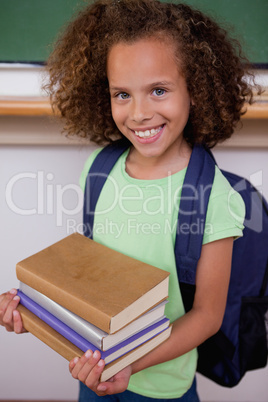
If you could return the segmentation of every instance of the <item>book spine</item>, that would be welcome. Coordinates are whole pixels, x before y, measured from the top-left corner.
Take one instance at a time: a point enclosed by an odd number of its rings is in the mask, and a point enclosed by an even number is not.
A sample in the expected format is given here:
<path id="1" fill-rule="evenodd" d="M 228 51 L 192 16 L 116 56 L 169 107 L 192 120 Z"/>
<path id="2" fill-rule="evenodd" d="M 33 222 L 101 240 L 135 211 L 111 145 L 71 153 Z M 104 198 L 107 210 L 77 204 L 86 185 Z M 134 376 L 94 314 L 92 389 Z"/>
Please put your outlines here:
<path id="1" fill-rule="evenodd" d="M 46 296 L 20 281 L 19 289 L 20 291 L 49 312 L 84 338 L 101 350 L 107 350 L 147 327 L 163 318 L 166 301 L 161 303 L 156 307 L 152 309 L 119 331 L 115 334 L 108 334 L 87 321 L 83 320 L 82 318 L 63 307 Z"/>
<path id="2" fill-rule="evenodd" d="M 108 334 L 97 327 L 68 310 L 41 293 L 21 282 L 19 288 L 22 293 L 27 296 L 37 304 L 42 307 L 72 329 L 99 349 L 103 350 L 102 343 L 103 338 Z"/>
<path id="3" fill-rule="evenodd" d="M 47 324 L 41 320 L 21 304 L 19 304 L 17 308 L 21 315 L 22 316 L 24 328 L 63 357 L 69 361 L 73 359 L 76 356 L 80 357 L 84 354 L 80 349 L 75 346 Z M 170 336 L 171 326 L 150 340 L 109 364 L 105 366 L 104 370 L 101 376 L 101 381 L 106 381 L 118 372 L 155 348 Z"/>
<path id="4" fill-rule="evenodd" d="M 82 351 L 56 331 L 50 327 L 44 322 L 40 320 L 37 316 L 27 309 L 21 304 L 17 305 L 17 309 L 21 315 L 23 323 L 24 328 L 33 335 L 62 356 L 69 361 L 76 357 L 76 356 L 80 357 L 83 355 L 83 351 Z"/>
<path id="5" fill-rule="evenodd" d="M 50 313 L 33 301 L 28 297 L 18 290 L 17 294 L 20 298 L 20 303 L 39 318 L 46 323 L 64 337 L 85 353 L 89 348 L 94 352 L 95 350 L 99 350 L 102 356 L 102 351 L 95 347 L 93 344 L 86 340 L 65 324 L 63 323 Z"/>
<path id="6" fill-rule="evenodd" d="M 39 318 L 84 352 L 90 348 L 93 352 L 98 349 L 101 354 L 101 357 L 105 362 L 107 364 L 127 353 L 157 335 L 168 327 L 169 321 L 166 317 L 142 330 L 136 334 L 131 336 L 127 339 L 115 346 L 105 352 L 100 350 L 78 334 L 76 332 L 46 310 L 20 291 L 18 291 L 18 295 L 20 298 L 20 303 Z"/>

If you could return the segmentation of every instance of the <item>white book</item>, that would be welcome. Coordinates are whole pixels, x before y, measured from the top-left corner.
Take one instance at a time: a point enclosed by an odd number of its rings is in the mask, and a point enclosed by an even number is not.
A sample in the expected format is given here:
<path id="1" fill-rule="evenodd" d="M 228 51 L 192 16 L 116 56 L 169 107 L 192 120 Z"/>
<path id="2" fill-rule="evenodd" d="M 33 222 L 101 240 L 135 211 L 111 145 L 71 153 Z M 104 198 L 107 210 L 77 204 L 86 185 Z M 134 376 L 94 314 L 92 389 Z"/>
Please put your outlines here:
<path id="1" fill-rule="evenodd" d="M 19 289 L 27 296 L 72 329 L 99 349 L 104 351 L 108 350 L 128 338 L 164 318 L 165 305 L 168 301 L 166 300 L 162 302 L 114 334 L 109 334 L 73 313 L 50 299 L 46 296 L 27 285 L 20 281 Z"/>

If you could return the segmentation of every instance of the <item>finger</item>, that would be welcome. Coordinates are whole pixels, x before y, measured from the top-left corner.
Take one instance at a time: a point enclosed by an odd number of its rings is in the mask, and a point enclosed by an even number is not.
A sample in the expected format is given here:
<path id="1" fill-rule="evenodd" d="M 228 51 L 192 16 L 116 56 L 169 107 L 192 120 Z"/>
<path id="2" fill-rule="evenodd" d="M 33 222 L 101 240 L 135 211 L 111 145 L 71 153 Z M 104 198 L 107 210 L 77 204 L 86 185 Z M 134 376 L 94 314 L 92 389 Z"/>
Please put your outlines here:
<path id="1" fill-rule="evenodd" d="M 100 370 L 96 369 L 96 367 L 100 361 L 101 355 L 99 351 L 95 351 L 93 354 L 91 350 L 90 350 L 86 352 L 85 356 L 87 359 L 85 363 L 81 368 L 78 375 L 78 379 L 83 382 L 89 387 L 97 386 L 99 382 L 100 372 Z"/>
<path id="2" fill-rule="evenodd" d="M 73 366 L 73 363 L 75 363 L 74 367 L 71 369 L 71 373 L 74 378 L 78 379 L 78 375 L 81 370 L 84 366 L 89 360 L 93 354 L 94 353 L 90 350 L 88 350 L 81 358 L 77 360 L 75 357 L 72 362 L 71 367 Z"/>
<path id="3" fill-rule="evenodd" d="M 7 306 L 12 299 L 9 294 L 9 296 L 8 297 L 8 293 L 5 293 L 0 295 L 0 324 L 3 325 L 3 317 L 6 311 Z"/>
<path id="4" fill-rule="evenodd" d="M 97 391 L 99 392 L 106 393 L 107 389 L 108 388 L 106 383 L 104 382 L 105 383 L 100 383 L 97 387 Z M 109 390 L 111 395 L 112 391 L 112 390 Z"/>
<path id="5" fill-rule="evenodd" d="M 69 370 L 71 374 L 72 372 L 72 371 L 77 363 L 78 363 L 79 359 L 80 358 L 76 356 L 76 357 L 72 359 L 69 363 Z"/>
<path id="6" fill-rule="evenodd" d="M 11 290 L 11 291 L 4 293 L 0 295 L 0 320 L 2 316 L 3 317 L 9 304 L 12 300 L 16 294 L 16 290 L 14 289 Z M 14 290 L 14 294 L 13 292 Z"/>
<path id="7" fill-rule="evenodd" d="M 23 327 L 22 319 L 20 314 L 19 311 L 15 310 L 13 312 L 13 316 L 14 332 L 18 334 L 25 332 L 24 328 Z"/>
<path id="8" fill-rule="evenodd" d="M 99 387 L 100 382 L 100 378 L 105 366 L 105 363 L 103 359 L 100 359 L 97 363 L 92 369 L 89 374 L 86 378 L 84 382 L 86 386 L 93 390 L 95 392 L 100 396 L 104 395 L 104 392 L 101 390 L 100 389 L 98 393 L 97 390 L 98 385 Z"/>
<path id="9" fill-rule="evenodd" d="M 13 288 L 9 291 L 9 294 L 14 295 L 18 294 L 17 293 L 17 289 Z"/>
<path id="10" fill-rule="evenodd" d="M 124 382 L 119 380 L 118 381 L 112 382 L 106 382 L 100 383 L 97 387 L 97 391 L 100 392 L 104 393 L 107 395 L 117 394 L 122 392 L 126 390 L 126 387 Z"/>
<path id="11" fill-rule="evenodd" d="M 106 395 L 117 394 L 122 392 L 126 390 L 128 386 L 129 380 L 132 373 L 132 368 L 131 366 L 127 366 L 122 370 L 115 375 L 106 382 L 100 383 L 97 388 L 97 391 L 105 392 Z"/>
<path id="12" fill-rule="evenodd" d="M 2 299 L 7 298 L 5 297 L 10 296 L 12 299 L 12 295 L 13 297 L 17 294 L 17 290 L 14 288 L 11 289 L 11 290 L 0 295 L 0 304 L 2 300 Z"/>
<path id="13" fill-rule="evenodd" d="M 9 293 L 4 293 L 0 295 L 0 305 L 3 303 L 6 298 L 8 294 Z"/>
<path id="14" fill-rule="evenodd" d="M 7 331 L 13 331 L 13 310 L 16 309 L 20 299 L 16 295 L 8 293 L 2 301 L 1 304 L 1 311 L 0 315 L 1 321 L 1 325 L 4 325 Z"/>
<path id="15" fill-rule="evenodd" d="M 101 359 L 101 355 L 99 351 L 95 351 L 94 354 L 90 349 L 79 359 L 74 359 L 69 363 L 69 368 L 73 377 L 74 378 L 78 379 L 85 384 L 91 389 L 95 391 L 99 383 L 100 376 L 103 370 L 105 364 L 103 360 Z"/>
<path id="16" fill-rule="evenodd" d="M 3 317 L 3 322 L 5 326 L 8 331 L 12 331 L 14 330 L 13 313 L 13 312 L 17 307 L 20 301 L 20 299 L 16 294 L 11 301 L 9 301 L 8 305 L 7 305 L 5 313 Z"/>
<path id="17" fill-rule="evenodd" d="M 13 288 L 12 289 L 5 293 L 1 295 L 0 296 L 0 304 L 2 300 L 2 299 L 11 300 L 12 300 L 17 293 L 17 289 Z"/>

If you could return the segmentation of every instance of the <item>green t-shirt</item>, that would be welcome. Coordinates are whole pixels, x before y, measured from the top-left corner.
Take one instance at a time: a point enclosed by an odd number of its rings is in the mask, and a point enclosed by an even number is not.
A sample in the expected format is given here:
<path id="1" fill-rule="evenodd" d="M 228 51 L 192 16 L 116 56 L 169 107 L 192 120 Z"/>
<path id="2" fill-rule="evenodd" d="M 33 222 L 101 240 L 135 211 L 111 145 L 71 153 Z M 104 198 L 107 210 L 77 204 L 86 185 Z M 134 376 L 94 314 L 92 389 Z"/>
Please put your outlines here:
<path id="1" fill-rule="evenodd" d="M 177 223 L 179 201 L 186 169 L 164 178 L 153 180 L 141 180 L 130 177 L 125 170 L 125 163 L 128 152 L 127 150 L 119 159 L 107 179 L 96 206 L 93 232 L 95 241 L 149 264 L 153 265 L 170 272 L 169 291 L 169 302 L 166 307 L 165 313 L 172 323 L 185 313 L 182 301 L 177 277 L 174 251 Z M 196 369 L 197 357 L 197 351 L 195 349 L 183 355 L 170 361 L 151 367 L 131 376 L 128 389 L 134 392 L 148 397 L 168 399 L 181 397 L 191 386 Z M 243 201 L 239 194 L 233 190 L 217 167 L 208 207 L 203 240 L 203 244 L 216 240 L 228 237 L 238 237 L 242 235 L 245 210 Z M 90 156 L 86 163 L 80 179 L 80 185 L 84 190 L 87 173 L 95 157 L 100 150 L 96 150 Z M 200 222 L 201 226 L 205 222 Z"/>

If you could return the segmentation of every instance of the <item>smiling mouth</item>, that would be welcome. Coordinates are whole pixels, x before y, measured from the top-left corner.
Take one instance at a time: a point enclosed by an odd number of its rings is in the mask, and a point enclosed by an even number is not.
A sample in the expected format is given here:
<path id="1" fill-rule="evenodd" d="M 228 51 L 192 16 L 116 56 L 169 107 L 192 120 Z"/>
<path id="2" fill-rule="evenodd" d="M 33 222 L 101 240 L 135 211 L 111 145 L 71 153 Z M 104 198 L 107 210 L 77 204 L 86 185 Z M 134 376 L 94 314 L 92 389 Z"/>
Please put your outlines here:
<path id="1" fill-rule="evenodd" d="M 154 128 L 150 130 L 141 131 L 137 131 L 133 130 L 136 136 L 137 136 L 141 138 L 150 138 L 154 136 L 160 132 L 163 127 L 163 125 L 156 128 Z"/>

